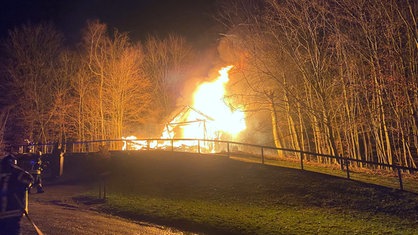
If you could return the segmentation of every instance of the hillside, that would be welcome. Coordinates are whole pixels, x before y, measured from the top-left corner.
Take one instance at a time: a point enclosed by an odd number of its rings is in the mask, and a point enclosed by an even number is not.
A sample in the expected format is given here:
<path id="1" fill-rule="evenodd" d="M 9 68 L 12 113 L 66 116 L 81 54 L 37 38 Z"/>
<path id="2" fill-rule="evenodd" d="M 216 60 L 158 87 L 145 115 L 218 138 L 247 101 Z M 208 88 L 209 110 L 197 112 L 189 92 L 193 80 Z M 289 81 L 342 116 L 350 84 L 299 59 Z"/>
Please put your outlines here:
<path id="1" fill-rule="evenodd" d="M 418 195 L 406 192 L 307 171 L 242 162 L 216 156 L 154 151 L 149 152 L 135 152 L 113 153 L 110 160 L 111 172 L 107 180 L 107 202 L 101 206 L 100 210 L 132 219 L 152 222 L 194 232 L 206 234 L 312 234 L 385 233 L 418 234 Z M 97 168 L 97 157 L 84 160 L 83 167 L 73 167 L 71 171 L 81 177 L 92 179 L 92 169 Z M 91 197 L 97 196 L 97 192 L 92 192 Z M 86 200 L 85 197 L 78 200 Z"/>

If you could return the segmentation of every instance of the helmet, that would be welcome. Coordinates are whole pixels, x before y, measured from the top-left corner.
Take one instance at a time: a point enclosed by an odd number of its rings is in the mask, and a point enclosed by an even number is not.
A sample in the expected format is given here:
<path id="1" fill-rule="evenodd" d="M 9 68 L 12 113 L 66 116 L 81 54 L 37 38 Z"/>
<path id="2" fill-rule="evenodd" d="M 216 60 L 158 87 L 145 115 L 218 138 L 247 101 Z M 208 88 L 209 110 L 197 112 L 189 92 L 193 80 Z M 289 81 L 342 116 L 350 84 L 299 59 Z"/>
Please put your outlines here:
<path id="1" fill-rule="evenodd" d="M 14 156 L 10 154 L 8 155 L 1 160 L 1 165 L 4 166 L 17 165 L 17 158 Z"/>

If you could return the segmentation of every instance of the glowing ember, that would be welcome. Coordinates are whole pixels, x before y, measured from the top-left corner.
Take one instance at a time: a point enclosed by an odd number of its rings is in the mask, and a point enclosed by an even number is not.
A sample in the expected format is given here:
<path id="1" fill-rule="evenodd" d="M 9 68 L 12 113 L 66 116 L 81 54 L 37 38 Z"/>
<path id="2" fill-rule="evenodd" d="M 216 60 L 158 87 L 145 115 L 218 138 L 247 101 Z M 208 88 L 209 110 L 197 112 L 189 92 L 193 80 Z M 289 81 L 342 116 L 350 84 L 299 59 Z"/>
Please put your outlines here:
<path id="1" fill-rule="evenodd" d="M 127 137 L 122 137 L 122 139 L 126 140 L 122 143 L 124 143 L 122 149 L 123 150 L 128 150 L 128 144 L 129 142 L 129 147 L 134 149 L 139 150 L 147 147 L 147 141 L 143 140 L 135 140 L 138 139 L 134 136 L 129 136 Z"/>

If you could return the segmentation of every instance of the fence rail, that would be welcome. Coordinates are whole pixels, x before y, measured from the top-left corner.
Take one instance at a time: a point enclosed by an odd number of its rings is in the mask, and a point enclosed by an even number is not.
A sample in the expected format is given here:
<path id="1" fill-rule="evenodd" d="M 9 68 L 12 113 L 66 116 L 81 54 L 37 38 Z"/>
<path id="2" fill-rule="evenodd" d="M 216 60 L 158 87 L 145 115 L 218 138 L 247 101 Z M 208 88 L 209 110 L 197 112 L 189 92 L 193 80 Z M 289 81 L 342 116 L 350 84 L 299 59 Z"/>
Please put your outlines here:
<path id="1" fill-rule="evenodd" d="M 277 159 L 278 155 L 286 153 L 291 153 L 295 155 L 294 158 L 298 160 L 301 170 L 305 169 L 304 164 L 308 161 L 306 156 L 321 157 L 333 161 L 341 166 L 341 170 L 345 171 L 346 177 L 350 180 L 350 166 L 354 167 L 353 163 L 379 167 L 388 170 L 392 170 L 397 174 L 399 185 L 399 189 L 404 190 L 402 172 L 414 173 L 418 171 L 418 168 L 405 167 L 399 165 L 374 162 L 340 156 L 336 156 L 293 149 L 275 147 L 221 140 L 193 139 L 168 139 L 148 138 L 146 139 L 128 139 L 100 140 L 77 142 L 69 142 L 63 143 L 61 147 L 65 152 L 72 153 L 83 153 L 96 152 L 100 151 L 104 148 L 109 151 L 132 150 L 149 150 L 158 149 L 168 151 L 178 151 L 217 154 L 223 154 L 229 157 L 239 154 L 242 155 L 248 154 L 257 160 L 262 164 L 270 164 L 266 160 Z M 49 144 L 41 144 L 23 145 L 19 146 L 19 152 L 24 153 L 33 151 L 37 149 L 45 153 L 51 153 L 58 145 L 51 143 Z"/>

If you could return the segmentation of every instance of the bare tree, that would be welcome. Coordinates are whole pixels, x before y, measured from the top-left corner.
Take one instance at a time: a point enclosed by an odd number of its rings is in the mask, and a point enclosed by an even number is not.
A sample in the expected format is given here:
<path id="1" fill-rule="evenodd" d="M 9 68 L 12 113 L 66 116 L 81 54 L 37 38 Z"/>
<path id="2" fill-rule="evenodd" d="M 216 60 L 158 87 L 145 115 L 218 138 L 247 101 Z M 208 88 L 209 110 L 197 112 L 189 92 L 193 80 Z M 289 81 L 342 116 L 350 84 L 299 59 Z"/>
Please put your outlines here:
<path id="1" fill-rule="evenodd" d="M 242 65 L 243 81 L 260 94 L 270 90 L 267 94 L 276 94 L 271 110 L 280 110 L 282 116 L 272 115 L 274 139 L 285 139 L 276 133 L 274 126 L 287 119 L 288 133 L 298 133 L 294 138 L 302 148 L 310 145 L 310 141 L 305 142 L 303 138 L 312 140 L 316 152 L 335 154 L 343 153 L 362 159 L 413 166 L 417 149 L 416 144 L 417 109 L 416 105 L 417 31 L 416 17 L 417 3 L 406 0 L 378 1 L 347 0 L 343 1 L 299 1 L 291 0 L 279 1 L 267 0 L 258 1 L 231 1 L 223 12 L 223 20 L 229 27 L 230 31 L 227 37 L 240 52 L 235 52 L 238 64 Z M 263 100 L 262 96 L 248 97 L 246 104 Z"/>
<path id="2" fill-rule="evenodd" d="M 9 119 L 9 115 L 11 108 L 12 107 L 2 107 L 0 110 L 0 146 L 3 146 L 3 144 L 5 141 L 5 132 L 7 123 Z"/>
<path id="3" fill-rule="evenodd" d="M 6 63 L 7 73 L 12 85 L 10 92 L 14 92 L 17 104 L 13 116 L 16 122 L 23 128 L 24 132 L 21 137 L 38 142 L 45 142 L 53 138 L 49 133 L 51 116 L 57 111 L 53 109 L 55 86 L 54 80 L 59 79 L 55 69 L 60 67 L 60 62 L 59 58 L 62 47 L 62 36 L 49 24 L 34 25 L 28 24 L 10 31 L 9 37 L 6 43 L 6 52 L 9 58 Z"/>
<path id="4" fill-rule="evenodd" d="M 157 116 L 161 119 L 172 113 L 176 107 L 176 102 L 178 98 L 179 92 L 183 87 L 187 78 L 187 74 L 192 55 L 191 47 L 189 46 L 184 38 L 174 35 L 170 35 L 164 39 L 160 39 L 152 36 L 148 37 L 145 43 L 144 48 L 145 57 L 143 67 L 145 74 L 152 82 L 154 101 L 160 112 Z"/>
<path id="5" fill-rule="evenodd" d="M 247 56 L 245 67 L 249 68 L 246 73 L 251 80 L 246 81 L 259 93 L 264 95 L 259 96 L 266 104 L 270 103 L 269 108 L 271 112 L 273 136 L 277 147 L 290 146 L 299 148 L 310 144 L 304 142 L 304 133 L 310 128 L 315 138 L 316 150 L 320 152 L 337 154 L 337 149 L 331 122 L 332 111 L 327 107 L 332 100 L 331 95 L 334 82 L 329 82 L 332 78 L 332 68 L 326 66 L 332 55 L 322 52 L 329 46 L 327 40 L 317 32 L 325 29 L 325 24 L 320 16 L 315 19 L 310 18 L 312 14 L 325 14 L 320 8 L 312 12 L 312 4 L 287 1 L 281 5 L 274 1 L 266 1 L 265 3 L 255 2 L 245 5 L 255 7 L 255 14 L 244 6 L 227 7 L 227 9 L 237 9 L 241 17 L 230 17 L 231 20 L 239 20 L 243 22 L 230 22 L 234 27 L 230 30 L 235 37 L 235 41 L 240 40 L 246 43 L 238 49 L 245 51 Z M 311 127 L 305 126 L 302 115 L 308 115 L 312 118 Z M 288 135 L 288 143 L 283 143 Z M 259 82 L 253 79 L 259 77 Z M 235 4 L 242 4 L 238 0 Z M 248 73 L 251 69 L 254 73 Z"/>
<path id="6" fill-rule="evenodd" d="M 123 132 L 130 128 L 125 124 L 130 123 L 132 128 L 139 124 L 143 123 L 150 109 L 151 99 L 150 81 L 144 76 L 142 69 L 143 54 L 141 48 L 132 44 L 126 34 L 115 31 L 112 36 L 107 35 L 107 26 L 96 21 L 94 22 L 89 22 L 86 30 L 84 34 L 84 51 L 86 58 L 83 63 L 86 66 L 81 66 L 78 74 L 73 81 L 73 86 L 78 90 L 79 108 L 79 127 L 85 129 L 79 132 L 79 138 L 84 135 L 91 136 L 88 138 L 97 139 L 122 138 Z"/>

